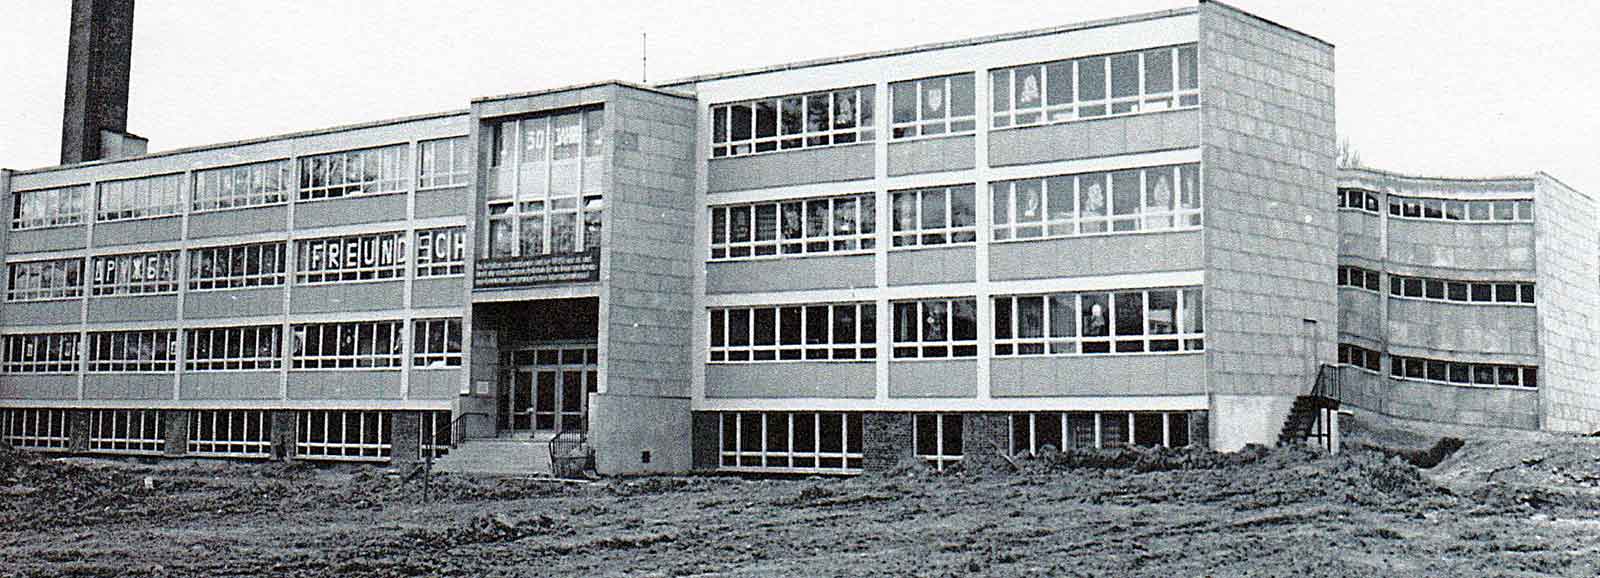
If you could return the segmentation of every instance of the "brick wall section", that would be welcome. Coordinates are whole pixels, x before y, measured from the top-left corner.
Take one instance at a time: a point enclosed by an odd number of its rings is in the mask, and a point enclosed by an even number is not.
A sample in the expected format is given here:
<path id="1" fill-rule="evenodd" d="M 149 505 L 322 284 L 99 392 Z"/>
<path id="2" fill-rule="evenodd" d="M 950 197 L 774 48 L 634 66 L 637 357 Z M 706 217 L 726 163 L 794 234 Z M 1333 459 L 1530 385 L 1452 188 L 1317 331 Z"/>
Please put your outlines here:
<path id="1" fill-rule="evenodd" d="M 183 456 L 187 453 L 187 443 L 190 438 L 190 412 L 185 410 L 160 410 L 160 418 L 164 433 L 164 455 L 171 457 Z"/>
<path id="2" fill-rule="evenodd" d="M 1537 176 L 1536 215 L 1537 309 L 1542 358 L 1539 389 L 1542 412 L 1540 427 L 1546 430 L 1588 432 L 1600 431 L 1600 257 L 1596 231 L 1600 216 L 1596 201 L 1565 186 L 1546 175 Z"/>
<path id="3" fill-rule="evenodd" d="M 68 410 L 68 449 L 75 453 L 88 451 L 92 424 L 92 410 Z"/>
<path id="4" fill-rule="evenodd" d="M 965 413 L 963 417 L 963 462 L 972 467 L 982 468 L 1003 463 L 1003 456 L 1009 451 L 1010 437 L 1010 427 L 1009 414 L 1001 413 Z"/>
<path id="5" fill-rule="evenodd" d="M 287 410 L 271 412 L 272 426 L 272 456 L 276 459 L 293 459 L 295 455 L 295 447 L 298 412 Z"/>
<path id="6" fill-rule="evenodd" d="M 1321 340 L 1317 359 L 1335 359 L 1336 305 L 1334 284 L 1338 238 L 1335 208 L 1334 64 L 1332 46 L 1271 24 L 1215 1 L 1200 5 L 1200 77 L 1203 91 L 1202 156 L 1205 199 L 1206 313 L 1208 384 L 1213 393 L 1244 395 L 1292 395 L 1311 386 L 1312 378 L 1302 348 L 1302 319 L 1317 319 Z"/>
<path id="7" fill-rule="evenodd" d="M 390 463 L 396 465 L 407 465 L 415 463 L 419 459 L 421 421 L 419 412 L 411 411 L 390 412 L 387 417 L 391 420 L 391 454 Z"/>
<path id="8" fill-rule="evenodd" d="M 908 462 L 914 458 L 912 413 L 865 413 L 863 417 L 863 469 L 867 472 L 882 472 L 891 470 L 903 462 Z"/>
<path id="9" fill-rule="evenodd" d="M 607 196 L 607 222 L 603 232 L 603 275 L 601 322 L 605 327 L 606 394 L 687 398 L 689 394 L 693 310 L 694 236 L 695 209 L 693 149 L 695 134 L 695 101 L 642 90 L 619 87 L 609 105 L 615 108 L 608 118 L 615 119 L 614 157 Z"/>
<path id="10" fill-rule="evenodd" d="M 720 464 L 720 414 L 708 412 L 695 412 L 692 417 L 692 467 L 696 470 L 716 470 Z"/>
<path id="11" fill-rule="evenodd" d="M 1209 429 L 1209 412 L 1203 411 L 1189 412 L 1189 423 L 1188 434 L 1189 432 L 1190 445 L 1200 448 L 1210 448 Z"/>

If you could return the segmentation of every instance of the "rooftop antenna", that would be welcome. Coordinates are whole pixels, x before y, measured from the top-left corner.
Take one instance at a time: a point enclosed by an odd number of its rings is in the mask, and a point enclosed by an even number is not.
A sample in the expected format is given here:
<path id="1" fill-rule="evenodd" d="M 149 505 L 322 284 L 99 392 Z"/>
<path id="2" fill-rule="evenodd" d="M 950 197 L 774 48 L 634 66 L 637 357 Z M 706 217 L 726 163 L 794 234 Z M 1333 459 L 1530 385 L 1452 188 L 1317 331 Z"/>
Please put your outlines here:
<path id="1" fill-rule="evenodd" d="M 648 68 L 647 45 L 647 32 L 641 32 L 641 83 L 648 83 Z"/>

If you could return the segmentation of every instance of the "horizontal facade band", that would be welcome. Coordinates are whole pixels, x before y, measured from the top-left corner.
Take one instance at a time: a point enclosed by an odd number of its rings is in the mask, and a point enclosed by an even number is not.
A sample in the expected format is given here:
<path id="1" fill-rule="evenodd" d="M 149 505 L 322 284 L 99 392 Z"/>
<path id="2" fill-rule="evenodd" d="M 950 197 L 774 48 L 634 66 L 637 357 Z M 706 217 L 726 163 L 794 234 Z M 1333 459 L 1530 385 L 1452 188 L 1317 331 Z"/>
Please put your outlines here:
<path id="1" fill-rule="evenodd" d="M 453 403 L 449 400 L 212 400 L 39 400 L 7 399 L 0 401 L 0 408 L 101 409 L 209 410 L 227 410 L 236 409 L 259 410 L 359 410 L 382 411 L 450 411 Z"/>
<path id="2" fill-rule="evenodd" d="M 996 295 L 1089 291 L 1110 291 L 1124 289 L 1189 286 L 1203 286 L 1205 281 L 1205 270 L 1097 276 L 1093 277 L 953 283 L 904 286 L 752 293 L 720 294 L 706 295 L 705 302 L 706 307 L 723 307 L 864 301 L 880 299 L 897 300 L 949 296 L 975 295 L 980 285 L 987 288 L 987 294 Z"/>
<path id="3" fill-rule="evenodd" d="M 881 400 L 824 398 L 742 399 L 697 399 L 692 402 L 691 411 L 816 411 L 839 412 L 1005 412 L 1010 413 L 1044 411 L 1193 411 L 1210 409 L 1207 394 L 1187 395 L 1135 396 L 1031 397 L 978 399 L 962 398 L 885 399 Z"/>

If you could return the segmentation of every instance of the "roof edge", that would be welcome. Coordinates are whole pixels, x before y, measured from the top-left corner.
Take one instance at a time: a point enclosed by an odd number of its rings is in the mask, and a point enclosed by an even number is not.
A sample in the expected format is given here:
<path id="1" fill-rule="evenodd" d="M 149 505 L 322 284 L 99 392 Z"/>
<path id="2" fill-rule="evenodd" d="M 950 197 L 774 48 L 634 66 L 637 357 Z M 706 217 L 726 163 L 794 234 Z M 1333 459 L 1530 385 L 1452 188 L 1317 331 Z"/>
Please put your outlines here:
<path id="1" fill-rule="evenodd" d="M 1291 32 L 1322 44 L 1330 48 L 1336 47 L 1333 43 L 1306 32 L 1293 28 L 1273 20 L 1258 15 L 1254 13 L 1218 0 L 1199 0 L 1201 4 L 1215 4 L 1260 21 L 1277 28 Z"/>
<path id="2" fill-rule="evenodd" d="M 1368 167 L 1344 167 L 1337 169 L 1341 178 L 1347 173 L 1363 173 L 1375 176 L 1409 180 L 1451 182 L 1483 182 L 1508 181 L 1535 181 L 1538 173 L 1527 175 L 1507 175 L 1476 177 L 1455 177 L 1413 174 Z"/>
<path id="3" fill-rule="evenodd" d="M 388 125 L 422 121 L 470 114 L 469 108 L 449 111 L 430 113 L 314 129 L 246 139 L 199 145 L 116 159 L 103 159 L 65 165 L 59 165 L 14 171 L 14 175 L 40 174 L 72 169 L 82 168 L 151 159 L 232 147 L 244 146 L 268 142 L 358 130 Z"/>
<path id="4" fill-rule="evenodd" d="M 692 99 L 696 97 L 691 94 L 666 88 L 616 79 L 605 80 L 530 91 L 478 97 L 473 98 L 470 102 L 474 104 L 493 101 L 533 97 L 563 92 L 613 85 L 657 93 L 674 97 Z"/>
<path id="5" fill-rule="evenodd" d="M 1536 177 L 1549 180 L 1551 182 L 1572 193 L 1580 196 L 1591 201 L 1595 201 L 1595 197 L 1568 184 L 1554 176 L 1541 170 L 1534 173 Z"/>
<path id="6" fill-rule="evenodd" d="M 1029 38 L 1061 33 L 1197 14 L 1198 7 L 1187 7 L 1078 22 L 1055 26 L 933 43 L 825 58 L 808 60 L 716 73 L 698 75 L 654 83 L 659 87 L 669 87 L 695 83 L 859 61 L 864 60 Z"/>

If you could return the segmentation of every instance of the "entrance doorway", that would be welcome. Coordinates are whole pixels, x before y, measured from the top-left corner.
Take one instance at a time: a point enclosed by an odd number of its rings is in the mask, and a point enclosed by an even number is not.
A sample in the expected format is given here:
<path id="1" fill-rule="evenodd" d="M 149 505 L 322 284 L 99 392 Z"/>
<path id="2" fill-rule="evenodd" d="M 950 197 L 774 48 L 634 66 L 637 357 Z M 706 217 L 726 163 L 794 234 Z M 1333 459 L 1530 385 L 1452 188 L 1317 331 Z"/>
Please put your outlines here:
<path id="1" fill-rule="evenodd" d="M 531 436 L 537 434 L 555 434 L 566 431 L 582 431 L 587 428 L 587 394 L 597 392 L 598 380 L 597 347 L 593 344 L 574 345 L 544 345 L 510 351 L 505 356 L 499 394 L 499 418 L 501 434 L 507 436 Z"/>

